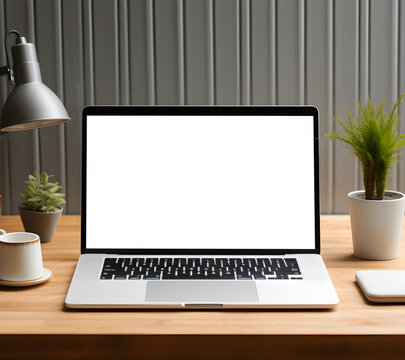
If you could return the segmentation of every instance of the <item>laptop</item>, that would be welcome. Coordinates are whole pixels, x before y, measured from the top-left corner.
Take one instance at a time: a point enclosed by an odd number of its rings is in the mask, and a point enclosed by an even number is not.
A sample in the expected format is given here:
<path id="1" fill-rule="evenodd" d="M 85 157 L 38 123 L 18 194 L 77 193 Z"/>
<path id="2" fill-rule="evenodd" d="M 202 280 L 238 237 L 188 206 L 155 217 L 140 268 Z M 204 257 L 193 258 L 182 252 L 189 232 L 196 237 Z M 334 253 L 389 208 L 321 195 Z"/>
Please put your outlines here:
<path id="1" fill-rule="evenodd" d="M 88 106 L 83 111 L 83 128 L 81 253 L 65 301 L 67 308 L 161 308 L 174 309 L 217 308 L 333 308 L 339 300 L 320 254 L 320 232 L 318 158 L 318 109 L 312 106 Z"/>

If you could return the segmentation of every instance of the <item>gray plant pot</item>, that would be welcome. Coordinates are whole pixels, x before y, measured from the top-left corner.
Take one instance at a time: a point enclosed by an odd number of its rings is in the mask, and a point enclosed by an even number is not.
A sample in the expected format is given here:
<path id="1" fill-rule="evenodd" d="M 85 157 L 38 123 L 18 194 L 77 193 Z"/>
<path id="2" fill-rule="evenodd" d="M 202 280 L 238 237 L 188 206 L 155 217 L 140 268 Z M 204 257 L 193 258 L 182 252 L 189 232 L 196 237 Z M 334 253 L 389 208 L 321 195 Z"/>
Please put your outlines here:
<path id="1" fill-rule="evenodd" d="M 63 209 L 53 212 L 38 212 L 27 210 L 22 207 L 19 207 L 20 216 L 24 226 L 25 231 L 34 233 L 39 235 L 41 243 L 47 243 L 51 241 L 55 232 L 57 226 L 62 213 Z"/>

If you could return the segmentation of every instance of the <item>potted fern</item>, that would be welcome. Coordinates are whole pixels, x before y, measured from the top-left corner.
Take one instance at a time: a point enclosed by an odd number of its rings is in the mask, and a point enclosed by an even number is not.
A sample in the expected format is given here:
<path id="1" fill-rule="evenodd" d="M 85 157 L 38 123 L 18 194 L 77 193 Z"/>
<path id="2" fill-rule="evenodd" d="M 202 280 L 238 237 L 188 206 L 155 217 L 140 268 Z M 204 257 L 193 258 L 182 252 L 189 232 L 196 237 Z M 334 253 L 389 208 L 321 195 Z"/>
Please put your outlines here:
<path id="1" fill-rule="evenodd" d="M 349 107 L 345 107 L 347 118 L 347 123 L 342 118 L 332 117 L 343 130 L 344 136 L 335 131 L 330 134 L 326 134 L 324 139 L 339 140 L 351 146 L 350 151 L 358 157 L 362 165 L 364 190 L 354 191 L 348 194 L 354 255 L 360 258 L 375 260 L 386 260 L 396 258 L 399 254 L 405 206 L 405 195 L 399 191 L 387 190 L 387 180 L 390 175 L 390 167 L 397 159 L 399 155 L 398 151 L 405 145 L 405 134 L 398 134 L 398 128 L 400 117 L 397 113 L 397 107 L 405 95 L 404 93 L 393 107 L 389 116 L 384 109 L 385 101 L 380 104 L 373 104 L 367 97 L 367 104 L 363 107 L 358 101 L 359 116 L 356 121 L 353 117 Z"/>
<path id="2" fill-rule="evenodd" d="M 42 243 L 46 243 L 51 241 L 63 210 L 61 206 L 66 203 L 64 199 L 66 195 L 58 192 L 61 187 L 58 182 L 53 183 L 48 181 L 51 176 L 44 172 L 39 175 L 35 171 L 33 175 L 28 175 L 28 181 L 24 181 L 27 185 L 26 189 L 20 192 L 21 197 L 23 202 L 19 207 L 20 216 L 24 225 L 25 231 L 38 234 Z"/>

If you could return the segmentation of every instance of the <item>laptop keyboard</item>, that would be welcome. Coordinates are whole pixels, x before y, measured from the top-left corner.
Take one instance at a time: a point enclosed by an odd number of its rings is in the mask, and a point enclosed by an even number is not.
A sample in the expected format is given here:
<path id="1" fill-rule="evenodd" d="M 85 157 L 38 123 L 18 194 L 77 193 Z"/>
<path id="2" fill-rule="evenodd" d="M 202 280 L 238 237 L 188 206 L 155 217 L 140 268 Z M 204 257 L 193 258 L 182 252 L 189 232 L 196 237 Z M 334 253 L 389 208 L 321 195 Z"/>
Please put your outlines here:
<path id="1" fill-rule="evenodd" d="M 203 280 L 302 280 L 303 278 L 296 258 L 105 258 L 100 278 L 102 280 Z"/>

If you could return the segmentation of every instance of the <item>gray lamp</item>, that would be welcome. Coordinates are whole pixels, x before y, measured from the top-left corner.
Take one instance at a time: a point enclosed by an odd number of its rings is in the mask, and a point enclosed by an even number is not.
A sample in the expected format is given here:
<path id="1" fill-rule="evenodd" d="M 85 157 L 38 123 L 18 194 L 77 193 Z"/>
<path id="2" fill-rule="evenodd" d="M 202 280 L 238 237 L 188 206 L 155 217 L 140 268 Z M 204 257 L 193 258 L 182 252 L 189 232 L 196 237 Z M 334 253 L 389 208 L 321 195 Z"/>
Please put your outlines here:
<path id="1" fill-rule="evenodd" d="M 15 86 L 9 95 L 3 107 L 0 127 L 1 131 L 9 132 L 13 131 L 30 130 L 64 123 L 71 120 L 64 106 L 60 100 L 42 81 L 39 65 L 34 44 L 30 43 L 15 30 L 11 30 L 6 33 L 5 40 L 7 62 L 7 66 L 1 67 L 0 72 L 3 75 L 8 74 L 10 82 L 15 81 Z M 7 51 L 7 41 L 8 37 L 12 32 L 17 36 L 15 45 L 11 48 L 13 60 L 13 68 L 10 70 Z"/>

